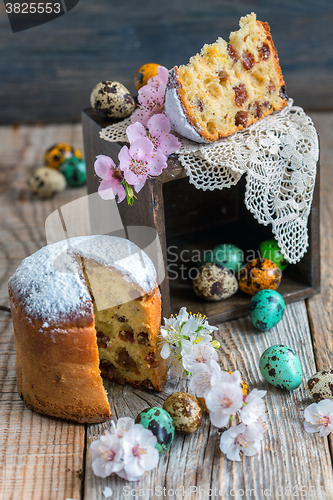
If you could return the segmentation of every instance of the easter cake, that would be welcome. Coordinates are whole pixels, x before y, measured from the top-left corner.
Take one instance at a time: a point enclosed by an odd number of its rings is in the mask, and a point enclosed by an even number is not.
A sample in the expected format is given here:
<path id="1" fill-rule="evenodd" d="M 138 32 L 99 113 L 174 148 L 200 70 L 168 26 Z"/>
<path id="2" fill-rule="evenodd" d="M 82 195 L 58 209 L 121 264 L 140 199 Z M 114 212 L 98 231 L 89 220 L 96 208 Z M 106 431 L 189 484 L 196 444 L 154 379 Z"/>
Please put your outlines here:
<path id="1" fill-rule="evenodd" d="M 166 361 L 160 357 L 157 341 L 161 318 L 161 302 L 154 265 L 146 254 L 126 239 L 104 235 L 73 238 L 44 247 L 23 261 L 9 281 L 9 293 L 15 336 L 17 382 L 18 390 L 28 407 L 37 412 L 79 422 L 103 422 L 111 415 L 106 391 L 103 386 L 101 374 L 121 384 L 127 383 L 143 389 L 162 390 L 167 376 Z"/>
<path id="2" fill-rule="evenodd" d="M 170 120 L 173 129 L 181 135 L 199 143 L 212 142 L 219 138 L 228 136 L 247 127 L 262 118 L 286 106 L 288 98 L 277 52 L 272 39 L 269 25 L 256 20 L 256 15 L 252 13 L 240 19 L 240 30 L 231 33 L 229 43 L 220 38 L 213 44 L 204 46 L 200 53 L 191 58 L 189 64 L 174 68 L 170 71 L 168 84 L 165 97 L 164 112 Z"/>

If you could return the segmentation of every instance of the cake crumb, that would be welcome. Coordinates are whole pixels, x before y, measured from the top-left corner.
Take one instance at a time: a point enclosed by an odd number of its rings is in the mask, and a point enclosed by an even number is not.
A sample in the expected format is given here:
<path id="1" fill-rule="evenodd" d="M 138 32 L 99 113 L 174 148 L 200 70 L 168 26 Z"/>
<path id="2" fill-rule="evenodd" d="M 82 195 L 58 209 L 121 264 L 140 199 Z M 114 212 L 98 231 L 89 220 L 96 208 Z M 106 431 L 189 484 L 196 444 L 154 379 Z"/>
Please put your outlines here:
<path id="1" fill-rule="evenodd" d="M 107 487 L 105 487 L 103 491 L 103 494 L 105 498 L 110 498 L 113 494 L 113 490 L 111 488 Z"/>

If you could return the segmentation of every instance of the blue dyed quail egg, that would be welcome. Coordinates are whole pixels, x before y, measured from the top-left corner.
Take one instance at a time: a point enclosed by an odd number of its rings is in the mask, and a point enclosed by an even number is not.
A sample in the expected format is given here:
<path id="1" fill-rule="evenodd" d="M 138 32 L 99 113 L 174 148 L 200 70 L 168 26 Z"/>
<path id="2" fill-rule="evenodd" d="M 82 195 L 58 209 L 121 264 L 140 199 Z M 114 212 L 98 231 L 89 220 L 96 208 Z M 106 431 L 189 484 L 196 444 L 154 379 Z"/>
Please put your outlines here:
<path id="1" fill-rule="evenodd" d="M 276 291 L 268 289 L 260 291 L 251 298 L 249 305 L 249 312 L 251 321 L 256 328 L 262 331 L 266 331 L 275 326 L 282 318 L 285 308 L 285 303 L 283 297 Z"/>
<path id="2" fill-rule="evenodd" d="M 307 387 L 310 394 L 314 399 L 318 402 L 324 399 L 328 399 L 333 400 L 333 369 L 326 370 L 322 370 L 311 376 L 307 383 Z"/>
<path id="3" fill-rule="evenodd" d="M 260 358 L 259 366 L 261 374 L 262 374 L 266 381 L 280 389 L 293 390 L 300 386 L 302 379 L 302 370 L 300 360 L 293 350 L 287 346 L 283 345 L 273 345 L 264 351 Z"/>
<path id="4" fill-rule="evenodd" d="M 162 453 L 167 450 L 170 446 L 174 438 L 175 428 L 173 421 L 171 417 L 168 412 L 161 408 L 157 407 L 151 407 L 153 408 L 148 408 L 139 413 L 135 420 L 135 423 L 139 423 L 145 428 L 149 430 L 154 434 L 157 439 L 157 443 L 155 447 L 160 453 Z"/>

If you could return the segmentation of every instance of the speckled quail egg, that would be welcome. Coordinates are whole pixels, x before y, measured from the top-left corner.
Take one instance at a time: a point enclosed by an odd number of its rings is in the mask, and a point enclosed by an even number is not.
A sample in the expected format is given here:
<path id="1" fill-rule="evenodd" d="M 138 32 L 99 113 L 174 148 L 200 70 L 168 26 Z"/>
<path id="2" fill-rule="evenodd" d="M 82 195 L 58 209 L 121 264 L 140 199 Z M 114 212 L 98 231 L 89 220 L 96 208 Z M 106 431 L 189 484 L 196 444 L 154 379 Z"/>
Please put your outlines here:
<path id="1" fill-rule="evenodd" d="M 172 419 L 168 412 L 161 408 L 157 407 L 151 407 L 153 408 L 148 408 L 140 412 L 136 418 L 135 423 L 141 424 L 145 428 L 151 431 L 155 436 L 157 440 L 155 447 L 160 453 L 167 451 L 171 444 L 174 438 L 175 427 Z"/>
<path id="2" fill-rule="evenodd" d="M 193 287 L 195 292 L 199 297 L 209 301 L 218 301 L 223 300 L 233 295 L 237 292 L 238 286 L 237 280 L 233 272 L 226 268 L 214 263 L 207 263 L 200 266 L 197 277 L 193 281 Z"/>
<path id="3" fill-rule="evenodd" d="M 53 168 L 47 167 L 39 167 L 32 172 L 28 180 L 28 186 L 31 192 L 39 197 L 39 198 L 44 199 L 49 198 L 53 196 L 57 193 L 63 191 L 66 187 L 66 180 L 63 174 L 57 170 Z"/>
<path id="4" fill-rule="evenodd" d="M 247 263 L 241 270 L 239 276 L 239 289 L 244 292 L 250 295 L 254 295 L 261 290 L 268 289 L 276 290 L 280 285 L 282 276 L 282 272 L 275 263 L 267 259 L 257 258 Z"/>
<path id="5" fill-rule="evenodd" d="M 104 81 L 97 84 L 92 90 L 90 98 L 91 106 L 95 109 L 97 113 L 105 117 L 114 119 L 119 118 L 124 118 L 132 114 L 135 108 L 135 103 L 133 98 L 125 86 L 118 82 L 112 81 Z"/>
<path id="6" fill-rule="evenodd" d="M 205 251 L 204 261 L 205 263 L 212 262 L 220 265 L 237 273 L 239 272 L 242 266 L 243 257 L 243 253 L 241 249 L 236 246 L 232 244 L 221 244 L 216 246 L 210 251 Z"/>
<path id="7" fill-rule="evenodd" d="M 262 258 L 265 258 L 273 262 L 283 271 L 287 268 L 289 262 L 285 259 L 277 242 L 275 239 L 270 239 L 264 241 L 260 243 L 260 253 Z"/>
<path id="8" fill-rule="evenodd" d="M 185 392 L 175 392 L 166 399 L 163 405 L 163 409 L 170 414 L 177 431 L 186 434 L 195 433 L 199 428 L 202 421 L 202 410 L 199 403 L 195 397 Z"/>
<path id="9" fill-rule="evenodd" d="M 287 346 L 283 345 L 273 345 L 266 349 L 260 358 L 259 365 L 260 371 L 266 381 L 280 389 L 293 390 L 299 387 L 302 380 L 302 370 L 300 360 L 293 350 Z"/>
<path id="10" fill-rule="evenodd" d="M 281 319 L 284 313 L 285 307 L 285 303 L 283 298 L 276 290 L 261 290 L 252 297 L 249 304 L 249 312 L 252 323 L 256 328 L 262 331 L 266 331 L 275 326 Z"/>
<path id="11" fill-rule="evenodd" d="M 322 370 L 311 376 L 307 383 L 307 387 L 310 394 L 316 401 L 320 401 L 324 399 L 328 399 L 333 400 L 333 369 L 326 370 Z"/>
<path id="12" fill-rule="evenodd" d="M 84 158 L 79 158 L 73 157 L 64 161 L 61 166 L 60 170 L 64 175 L 69 186 L 74 187 L 78 187 L 83 186 L 86 182 L 86 164 Z"/>

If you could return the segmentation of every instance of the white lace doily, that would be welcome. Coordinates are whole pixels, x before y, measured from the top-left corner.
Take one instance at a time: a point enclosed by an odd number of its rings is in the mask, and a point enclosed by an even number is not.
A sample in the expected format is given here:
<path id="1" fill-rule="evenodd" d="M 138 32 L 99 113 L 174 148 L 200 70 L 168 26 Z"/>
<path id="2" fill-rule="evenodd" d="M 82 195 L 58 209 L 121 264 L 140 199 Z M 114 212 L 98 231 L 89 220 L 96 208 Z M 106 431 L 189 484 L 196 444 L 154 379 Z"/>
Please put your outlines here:
<path id="1" fill-rule="evenodd" d="M 316 173 L 316 167 L 319 155 L 318 136 L 312 120 L 307 116 L 302 108 L 294 106 L 291 99 L 286 107 L 281 111 L 268 116 L 244 130 L 238 132 L 231 136 L 207 145 L 198 144 L 181 137 L 182 146 L 178 152 L 180 162 L 186 170 L 190 183 L 199 189 L 210 190 L 227 188 L 236 185 L 243 173 L 247 174 L 246 182 L 245 203 L 247 208 L 262 225 L 271 224 L 273 233 L 287 261 L 294 263 L 299 262 L 306 252 L 308 245 L 308 237 L 307 224 L 312 202 Z M 100 130 L 100 137 L 111 142 L 127 142 L 126 129 L 131 122 L 129 117 L 123 121 Z"/>

